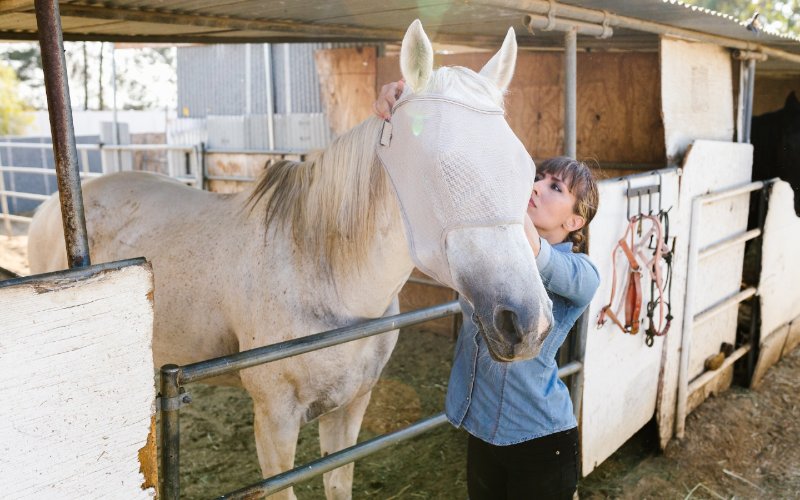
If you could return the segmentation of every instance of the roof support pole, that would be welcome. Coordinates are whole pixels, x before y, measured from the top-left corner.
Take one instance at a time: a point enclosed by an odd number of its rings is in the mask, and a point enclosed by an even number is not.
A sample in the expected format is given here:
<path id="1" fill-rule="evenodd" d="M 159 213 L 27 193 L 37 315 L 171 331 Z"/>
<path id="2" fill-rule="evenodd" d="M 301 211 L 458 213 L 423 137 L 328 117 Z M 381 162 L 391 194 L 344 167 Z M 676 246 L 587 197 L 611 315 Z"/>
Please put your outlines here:
<path id="1" fill-rule="evenodd" d="M 565 36 L 564 75 L 565 73 L 564 86 L 564 155 L 572 158 L 576 158 L 576 120 L 577 96 L 576 89 L 577 57 L 577 29 L 566 30 Z"/>
<path id="2" fill-rule="evenodd" d="M 275 148 L 274 121 L 273 79 L 273 71 L 271 53 L 271 44 L 267 43 L 263 45 L 263 53 L 265 73 L 266 107 L 268 134 L 268 149 L 272 152 Z"/>
<path id="3" fill-rule="evenodd" d="M 734 59 L 740 60 L 739 73 L 739 81 L 737 122 L 737 142 L 744 143 L 750 143 L 754 93 L 754 87 L 756 67 L 756 61 L 766 61 L 767 57 L 764 53 L 738 50 L 733 53 Z"/>
<path id="4" fill-rule="evenodd" d="M 90 259 L 75 141 L 63 43 L 63 37 L 58 4 L 57 0 L 35 0 L 35 6 L 50 123 L 66 247 L 69 268 L 90 266 Z"/>
<path id="5" fill-rule="evenodd" d="M 743 133 L 742 142 L 751 143 L 751 125 L 753 110 L 754 84 L 756 67 L 756 62 L 753 58 L 746 61 L 746 83 L 744 104 L 743 129 Z"/>

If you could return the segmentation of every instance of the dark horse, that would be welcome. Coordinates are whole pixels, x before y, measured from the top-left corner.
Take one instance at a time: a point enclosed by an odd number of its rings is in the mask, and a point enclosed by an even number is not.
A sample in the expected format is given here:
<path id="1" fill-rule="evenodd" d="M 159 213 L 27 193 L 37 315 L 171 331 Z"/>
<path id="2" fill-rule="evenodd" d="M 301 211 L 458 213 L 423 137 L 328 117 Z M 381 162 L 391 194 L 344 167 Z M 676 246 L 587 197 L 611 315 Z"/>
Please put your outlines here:
<path id="1" fill-rule="evenodd" d="M 762 180 L 778 177 L 790 184 L 795 194 L 794 198 L 795 212 L 800 216 L 800 197 L 798 193 L 800 189 L 800 104 L 793 90 L 787 98 L 783 109 L 758 116 L 752 118 L 751 141 L 754 147 L 753 170 L 753 180 Z"/>

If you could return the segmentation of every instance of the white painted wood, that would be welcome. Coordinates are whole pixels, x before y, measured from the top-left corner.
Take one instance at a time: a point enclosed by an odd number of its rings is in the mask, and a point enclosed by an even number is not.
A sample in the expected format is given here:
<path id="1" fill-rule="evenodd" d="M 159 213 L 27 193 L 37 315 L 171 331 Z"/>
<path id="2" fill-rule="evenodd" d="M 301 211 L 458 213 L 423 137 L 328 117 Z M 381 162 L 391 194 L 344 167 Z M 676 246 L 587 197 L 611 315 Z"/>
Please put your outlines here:
<path id="1" fill-rule="evenodd" d="M 761 311 L 761 339 L 763 340 L 784 325 L 794 320 L 800 315 L 800 266 L 797 259 L 797 252 L 800 247 L 800 220 L 794 212 L 794 194 L 789 184 L 783 181 L 778 181 L 773 185 L 766 217 L 764 231 L 761 275 L 759 284 Z"/>
<path id="2" fill-rule="evenodd" d="M 149 263 L 100 273 L 83 280 L 43 281 L 0 288 L 0 435 L 0 490 L 5 498 L 120 498 L 129 499 L 154 497 L 154 488 L 142 489 L 143 477 L 139 470 L 138 451 L 145 446 L 154 410 L 154 371 L 151 347 L 153 318 L 152 301 L 153 283 Z"/>
<path id="3" fill-rule="evenodd" d="M 733 139 L 734 126 L 732 60 L 728 50 L 719 46 L 666 38 L 662 38 L 660 46 L 661 64 L 661 85 L 663 120 L 665 135 L 666 152 L 670 164 L 678 164 L 688 146 L 697 139 L 729 141 Z"/>
<path id="4" fill-rule="evenodd" d="M 692 199 L 700 194 L 719 191 L 748 183 L 751 177 L 752 145 L 744 144 L 699 140 L 694 142 L 686 156 L 682 169 L 680 196 L 677 219 L 681 222 L 675 226 L 677 238 L 674 263 L 673 298 L 674 331 L 667 336 L 661 388 L 658 398 L 658 419 L 661 447 L 666 446 L 674 431 L 681 338 L 683 331 L 681 321 L 684 311 L 683 296 L 685 292 L 688 262 L 689 236 Z M 695 306 L 694 313 L 700 313 L 703 305 L 712 304 L 716 299 L 738 292 L 742 266 L 743 244 L 718 253 L 709 259 L 702 259 L 698 264 L 699 280 L 695 296 L 700 307 Z M 723 239 L 728 235 L 743 231 L 746 225 L 748 197 L 742 196 L 718 206 L 706 209 L 703 218 L 700 241 L 693 243 L 698 249 Z M 719 350 L 719 341 L 735 339 L 736 308 L 694 327 L 693 338 L 700 339 L 698 344 L 691 345 L 690 366 L 696 366 L 689 374 L 689 381 L 699 374 L 698 361 Z"/>
<path id="5" fill-rule="evenodd" d="M 635 336 L 624 334 L 610 322 L 598 330 L 595 326 L 600 309 L 608 302 L 611 288 L 611 252 L 624 231 L 627 217 L 625 192 L 629 186 L 625 180 L 614 179 L 599 182 L 600 203 L 598 212 L 590 226 L 590 257 L 600 271 L 601 283 L 589 309 L 590 324 L 586 346 L 583 400 L 581 421 L 583 474 L 587 475 L 652 418 L 655 410 L 663 343 L 663 338 L 656 338 L 653 347 L 646 347 L 643 330 Z M 679 226 L 677 202 L 678 198 L 678 174 L 673 168 L 662 175 L 664 194 L 663 209 L 670 209 L 672 232 Z M 636 187 L 658 183 L 658 176 L 654 175 L 632 176 L 631 186 Z M 643 275 L 642 284 L 646 301 L 649 297 L 649 282 Z M 678 321 L 673 323 L 669 336 L 679 334 L 680 326 Z M 631 214 L 638 212 L 638 203 L 631 203 Z M 680 288 L 676 288 L 674 300 L 680 299 Z M 653 197 L 653 210 L 657 210 L 658 198 Z M 648 210 L 647 198 L 643 198 L 643 210 Z M 641 317 L 645 318 L 644 306 Z"/>

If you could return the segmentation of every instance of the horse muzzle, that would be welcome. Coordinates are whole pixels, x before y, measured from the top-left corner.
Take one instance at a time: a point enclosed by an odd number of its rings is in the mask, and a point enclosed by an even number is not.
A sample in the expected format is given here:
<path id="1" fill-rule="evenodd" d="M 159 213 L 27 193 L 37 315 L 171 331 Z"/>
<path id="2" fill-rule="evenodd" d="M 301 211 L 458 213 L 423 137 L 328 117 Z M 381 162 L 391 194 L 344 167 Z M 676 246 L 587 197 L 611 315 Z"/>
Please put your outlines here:
<path id="1" fill-rule="evenodd" d="M 498 305 L 482 314 L 474 311 L 472 318 L 487 345 L 490 356 L 496 361 L 507 362 L 530 359 L 538 355 L 544 342 L 552 328 L 553 322 L 551 308 L 544 308 L 532 314 L 526 308 Z"/>
<path id="2" fill-rule="evenodd" d="M 455 289 L 472 305 L 474 312 L 472 318 L 487 344 L 491 356 L 496 360 L 505 362 L 529 359 L 538 355 L 547 336 L 553 326 L 552 303 L 545 290 L 535 263 L 533 253 L 525 238 L 521 225 L 500 225 L 502 226 L 463 228 L 452 231 L 447 238 L 447 254 Z"/>

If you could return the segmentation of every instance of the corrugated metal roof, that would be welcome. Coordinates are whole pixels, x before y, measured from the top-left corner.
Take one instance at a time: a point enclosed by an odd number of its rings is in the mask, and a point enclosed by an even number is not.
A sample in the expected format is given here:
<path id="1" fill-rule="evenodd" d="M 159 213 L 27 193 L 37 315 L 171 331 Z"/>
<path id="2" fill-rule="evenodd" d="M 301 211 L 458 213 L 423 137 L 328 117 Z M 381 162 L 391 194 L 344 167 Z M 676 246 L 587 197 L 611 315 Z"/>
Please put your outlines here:
<path id="1" fill-rule="evenodd" d="M 535 36 L 528 35 L 521 21 L 525 13 L 541 10 L 548 2 L 540 0 L 336 0 L 325 1 L 307 0 L 283 1 L 233 0 L 218 1 L 182 0 L 167 2 L 160 0 L 117 0 L 97 1 L 64 0 L 59 3 L 65 40 L 90 40 L 217 43 L 228 42 L 278 42 L 289 41 L 320 42 L 356 40 L 367 41 L 398 41 L 411 21 L 419 17 L 432 39 L 439 42 L 489 46 L 498 44 L 509 25 L 517 28 L 519 45 L 533 47 L 561 46 L 561 33 L 537 31 Z M 751 33 L 741 22 L 723 14 L 687 5 L 677 0 L 587 0 L 579 2 L 573 0 L 556 4 L 556 10 L 570 6 L 606 11 L 615 15 L 725 38 L 756 49 L 760 46 L 787 52 L 800 57 L 800 40 L 773 32 Z M 36 30 L 33 0 L 8 0 L 0 4 L 0 39 L 34 39 Z M 612 38 L 601 40 L 585 36 L 579 37 L 579 46 L 600 48 L 644 49 L 657 47 L 658 35 L 616 27 Z M 796 62 L 787 67 L 800 71 L 800 63 Z"/>

